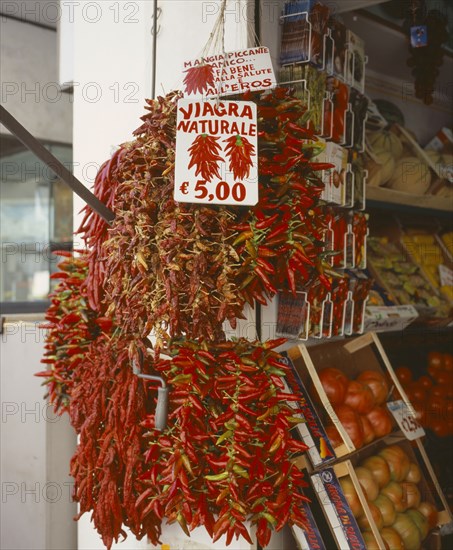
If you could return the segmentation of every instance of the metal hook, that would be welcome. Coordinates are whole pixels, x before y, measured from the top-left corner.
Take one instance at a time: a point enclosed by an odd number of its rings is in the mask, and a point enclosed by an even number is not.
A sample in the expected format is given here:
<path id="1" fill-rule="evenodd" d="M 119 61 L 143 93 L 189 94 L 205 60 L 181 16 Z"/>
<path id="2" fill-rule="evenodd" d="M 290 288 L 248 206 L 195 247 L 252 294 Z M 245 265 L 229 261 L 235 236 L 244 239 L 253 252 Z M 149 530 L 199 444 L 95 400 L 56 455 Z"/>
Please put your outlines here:
<path id="1" fill-rule="evenodd" d="M 157 23 L 162 13 L 162 8 L 158 6 L 152 16 L 153 20 L 153 24 L 151 30 L 151 34 L 153 37 L 156 32 L 156 36 L 160 33 L 161 25 Z"/>
<path id="2" fill-rule="evenodd" d="M 168 401 L 169 389 L 164 379 L 160 376 L 144 374 L 134 359 L 132 361 L 132 368 L 135 375 L 140 378 L 148 380 L 158 381 L 162 385 L 158 389 L 158 394 L 155 415 L 155 427 L 157 431 L 162 431 L 167 427 L 168 409 Z"/>

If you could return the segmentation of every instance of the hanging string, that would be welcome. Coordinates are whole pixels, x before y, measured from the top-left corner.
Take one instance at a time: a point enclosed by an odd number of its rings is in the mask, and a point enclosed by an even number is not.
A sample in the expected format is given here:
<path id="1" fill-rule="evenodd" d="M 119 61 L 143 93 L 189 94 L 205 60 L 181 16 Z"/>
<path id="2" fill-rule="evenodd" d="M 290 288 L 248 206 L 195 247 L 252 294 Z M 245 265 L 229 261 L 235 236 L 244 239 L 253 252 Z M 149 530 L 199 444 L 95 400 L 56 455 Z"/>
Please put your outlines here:
<path id="1" fill-rule="evenodd" d="M 222 66 L 220 68 L 220 76 L 219 81 L 217 86 L 217 90 L 216 99 L 217 105 L 219 104 L 222 85 L 222 77 L 226 64 L 227 57 L 225 49 L 225 36 L 226 16 L 225 18 L 226 12 L 226 6 L 227 0 L 223 0 L 221 11 L 221 44 L 223 60 Z"/>

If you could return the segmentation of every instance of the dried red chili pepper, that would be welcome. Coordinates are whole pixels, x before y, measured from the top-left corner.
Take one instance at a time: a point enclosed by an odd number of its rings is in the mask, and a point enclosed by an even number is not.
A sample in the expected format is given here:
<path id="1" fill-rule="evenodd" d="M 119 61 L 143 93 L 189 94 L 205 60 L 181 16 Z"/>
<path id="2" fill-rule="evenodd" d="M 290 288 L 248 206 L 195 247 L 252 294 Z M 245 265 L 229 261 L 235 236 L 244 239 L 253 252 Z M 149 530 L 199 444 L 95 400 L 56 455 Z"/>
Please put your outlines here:
<path id="1" fill-rule="evenodd" d="M 219 166 L 219 162 L 223 162 L 223 158 L 218 155 L 222 148 L 218 142 L 219 138 L 205 134 L 197 136 L 188 150 L 190 155 L 190 161 L 188 167 L 189 170 L 194 166 L 196 167 L 195 176 L 201 175 L 203 179 L 209 182 L 214 176 L 220 179 Z"/>
<path id="2" fill-rule="evenodd" d="M 215 86 L 214 73 L 214 68 L 211 64 L 203 63 L 202 64 L 189 68 L 184 71 L 186 74 L 184 78 L 184 82 L 185 90 L 189 95 L 193 93 L 202 93 Z"/>
<path id="3" fill-rule="evenodd" d="M 226 155 L 229 159 L 229 170 L 233 173 L 234 177 L 240 180 L 246 179 L 249 176 L 250 170 L 253 164 L 252 157 L 255 153 L 255 148 L 245 137 L 238 135 L 223 140 L 227 143 L 225 150 Z"/>

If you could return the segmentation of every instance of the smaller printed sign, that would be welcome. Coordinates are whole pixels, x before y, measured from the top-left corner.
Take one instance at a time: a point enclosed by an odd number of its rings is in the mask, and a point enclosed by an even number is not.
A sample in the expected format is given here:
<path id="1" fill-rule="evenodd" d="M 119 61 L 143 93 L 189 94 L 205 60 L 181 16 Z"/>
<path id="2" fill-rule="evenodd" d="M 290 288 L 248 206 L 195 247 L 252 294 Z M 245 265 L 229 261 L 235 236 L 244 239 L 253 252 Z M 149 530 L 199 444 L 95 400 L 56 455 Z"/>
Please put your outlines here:
<path id="1" fill-rule="evenodd" d="M 441 285 L 442 286 L 453 286 L 453 270 L 445 265 L 440 263 L 439 268 L 439 274 Z"/>
<path id="2" fill-rule="evenodd" d="M 294 524 L 291 528 L 293 533 L 302 550 L 326 550 L 324 543 L 309 504 L 306 502 L 301 502 L 300 506 L 304 509 L 306 520 L 306 525 L 304 530 Z"/>
<path id="3" fill-rule="evenodd" d="M 174 199 L 179 202 L 233 205 L 255 205 L 258 200 L 257 112 L 255 103 L 243 101 L 210 101 L 183 99 L 178 100 L 176 144 Z"/>
<path id="4" fill-rule="evenodd" d="M 206 98 L 224 95 L 238 94 L 248 91 L 257 91 L 270 89 L 276 85 L 276 80 L 268 47 L 258 47 L 242 50 L 234 51 L 193 60 L 185 61 L 183 65 L 184 81 L 184 93 L 188 95 L 202 96 Z"/>
<path id="5" fill-rule="evenodd" d="M 332 468 L 327 468 L 321 472 L 311 476 L 314 488 L 317 493 L 320 502 L 324 509 L 328 521 L 339 548 L 346 550 L 366 550 L 366 546 L 363 539 L 362 534 L 352 512 L 336 475 Z"/>
<path id="6" fill-rule="evenodd" d="M 387 402 L 387 406 L 390 412 L 391 412 L 397 423 L 407 439 L 411 441 L 424 436 L 425 432 L 421 425 L 417 421 L 412 411 L 408 407 L 405 402 L 401 400 L 391 402 Z"/>

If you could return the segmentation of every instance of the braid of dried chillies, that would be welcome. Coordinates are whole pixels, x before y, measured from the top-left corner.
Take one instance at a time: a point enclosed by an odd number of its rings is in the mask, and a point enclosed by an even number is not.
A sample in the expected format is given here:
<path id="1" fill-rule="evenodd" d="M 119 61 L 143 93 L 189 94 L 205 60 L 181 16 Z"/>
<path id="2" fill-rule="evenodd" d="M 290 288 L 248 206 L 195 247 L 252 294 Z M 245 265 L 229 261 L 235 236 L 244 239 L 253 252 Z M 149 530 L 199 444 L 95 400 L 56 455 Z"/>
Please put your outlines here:
<path id="1" fill-rule="evenodd" d="M 221 178 L 219 171 L 219 162 L 224 162 L 224 159 L 217 154 L 221 151 L 221 147 L 218 142 L 219 138 L 205 134 L 201 134 L 195 138 L 188 150 L 190 155 L 190 161 L 188 167 L 189 171 L 194 165 L 196 168 L 195 176 L 201 175 L 202 178 L 207 181 L 211 181 L 213 177 Z"/>
<path id="2" fill-rule="evenodd" d="M 255 148 L 246 138 L 238 135 L 223 140 L 228 144 L 225 150 L 226 154 L 229 158 L 229 170 L 233 173 L 234 177 L 242 181 L 248 177 L 252 166 L 253 165 L 252 158 Z"/>
<path id="3" fill-rule="evenodd" d="M 278 88 L 272 92 L 255 96 L 258 106 L 260 201 L 255 207 L 245 214 L 236 226 L 241 232 L 235 240 L 236 249 L 241 259 L 238 280 L 245 299 L 252 304 L 256 300 L 263 303 L 280 289 L 289 290 L 293 293 L 298 289 L 309 287 L 320 275 L 320 266 L 328 266 L 325 238 L 327 224 L 321 208 L 317 205 L 324 186 L 315 171 L 326 167 L 312 161 L 322 149 L 312 132 L 305 127 L 307 116 L 306 108 L 302 102 L 294 98 L 289 90 Z"/>
<path id="4" fill-rule="evenodd" d="M 145 423 L 149 429 L 149 446 L 145 456 L 148 467 L 140 478 L 142 494 L 136 502 L 144 522 L 149 515 L 164 518 L 170 523 L 178 522 L 187 535 L 196 527 L 204 525 L 214 541 L 225 535 L 227 546 L 236 537 L 242 536 L 251 543 L 245 522 L 256 525 L 258 542 L 264 547 L 268 543 L 273 530 L 280 530 L 286 523 L 305 527 L 305 515 L 300 505 L 300 491 L 305 485 L 302 474 L 292 462 L 294 455 L 306 450 L 306 446 L 292 438 L 289 430 L 301 419 L 294 416 L 298 409 L 290 406 L 287 402 L 300 400 L 300 396 L 285 393 L 282 378 L 286 376 L 288 369 L 281 357 L 273 350 L 281 341 L 262 343 L 241 339 L 222 343 L 187 340 L 172 341 L 165 352 L 173 357 L 171 362 L 160 362 L 156 367 L 171 384 L 169 424 L 164 432 L 155 431 L 153 415 Z"/>
<path id="5" fill-rule="evenodd" d="M 210 64 L 202 63 L 202 64 L 192 67 L 184 71 L 186 74 L 183 81 L 186 93 L 189 95 L 193 93 L 202 93 L 215 86 L 214 75 L 214 67 Z"/>
<path id="6" fill-rule="evenodd" d="M 45 397 L 52 403 L 57 414 L 61 414 L 68 411 L 72 390 L 78 381 L 75 377 L 76 367 L 86 352 L 90 343 L 96 339 L 105 325 L 111 325 L 111 321 L 107 319 L 96 319 L 97 315 L 87 303 L 87 295 L 84 284 L 88 269 L 87 253 L 83 253 L 78 257 L 73 257 L 71 253 L 62 251 L 55 254 L 66 257 L 58 265 L 60 271 L 51 275 L 51 279 L 61 279 L 54 292 L 50 296 L 51 303 L 46 313 L 47 324 L 41 328 L 47 328 L 44 358 L 40 362 L 47 365 L 47 370 L 37 373 L 36 376 L 45 378 L 43 385 L 47 385 L 47 393 Z"/>
<path id="7" fill-rule="evenodd" d="M 108 235 L 108 224 L 87 205 L 83 209 L 85 214 L 77 233 L 81 235 L 87 247 L 87 253 L 89 269 L 85 284 L 87 288 L 87 297 L 91 308 L 103 313 L 107 307 L 103 304 L 104 299 L 105 259 L 102 246 Z M 94 188 L 94 194 L 107 206 L 112 209 L 114 204 L 118 185 L 118 167 L 122 160 L 124 153 L 124 146 L 120 146 L 110 159 L 102 165 L 95 179 Z"/>
<path id="8" fill-rule="evenodd" d="M 122 526 L 128 526 L 139 539 L 147 533 L 160 534 L 160 520 L 149 515 L 143 523 L 138 516 L 136 502 L 140 494 L 136 489 L 134 480 L 143 471 L 141 457 L 147 448 L 142 421 L 154 407 L 144 383 L 131 371 L 130 362 L 140 348 L 145 355 L 147 349 L 143 342 L 118 337 L 117 328 L 112 320 L 98 315 L 87 303 L 85 281 L 88 270 L 88 255 L 82 251 L 79 257 L 72 257 L 70 253 L 60 252 L 65 258 L 59 265 L 60 271 L 52 277 L 61 280 L 51 297 L 52 301 L 46 316 L 49 322 L 43 362 L 48 365 L 48 370 L 36 375 L 46 378 L 49 397 L 58 414 L 68 412 L 71 424 L 79 435 L 78 445 L 71 462 L 71 474 L 75 480 L 73 497 L 80 505 L 80 515 L 90 511 L 96 528 L 108 549 L 120 535 L 126 536 Z M 146 373 L 151 368 L 149 357 L 142 368 Z"/>
<path id="9" fill-rule="evenodd" d="M 136 506 L 140 493 L 135 482 L 142 474 L 145 468 L 141 457 L 146 449 L 145 429 L 140 423 L 155 406 L 146 389 L 146 384 L 135 375 L 130 367 L 130 349 L 143 344 L 103 334 L 91 347 L 77 367 L 80 382 L 73 389 L 69 411 L 71 422 L 79 435 L 78 446 L 72 459 L 70 472 L 75 481 L 73 496 L 79 504 L 79 517 L 86 512 L 92 512 L 92 521 L 108 549 L 121 535 L 125 537 L 124 526 L 128 527 L 138 539 L 147 534 L 154 538 L 160 535 L 160 519 L 150 514 L 143 523 Z M 149 357 L 142 368 L 145 372 L 149 371 L 150 363 Z"/>
<path id="10" fill-rule="evenodd" d="M 235 271 L 239 259 L 233 247 L 235 214 L 230 210 L 215 207 L 179 204 L 173 201 L 176 107 L 175 94 L 148 103 L 149 113 L 143 118 L 144 123 L 135 133 L 136 139 L 125 147 L 116 175 L 118 182 L 114 207 L 115 220 L 103 245 L 103 255 L 105 259 L 105 288 L 106 302 L 110 304 L 107 313 L 114 316 L 124 332 L 144 338 L 154 329 L 165 340 L 168 331 L 173 337 L 185 333 L 194 337 L 203 336 L 213 339 L 223 338 L 222 324 L 227 318 L 234 327 L 237 318 L 242 316 L 243 299 L 236 285 Z"/>

